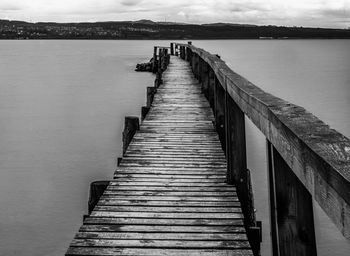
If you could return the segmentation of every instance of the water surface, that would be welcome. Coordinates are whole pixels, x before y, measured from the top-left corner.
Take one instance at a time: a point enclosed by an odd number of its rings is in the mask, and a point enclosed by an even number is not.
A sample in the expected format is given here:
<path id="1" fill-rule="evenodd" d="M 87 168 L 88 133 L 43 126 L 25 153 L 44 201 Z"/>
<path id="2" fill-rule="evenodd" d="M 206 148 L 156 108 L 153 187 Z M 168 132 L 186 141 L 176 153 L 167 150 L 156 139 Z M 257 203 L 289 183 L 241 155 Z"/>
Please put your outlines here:
<path id="1" fill-rule="evenodd" d="M 135 63 L 148 60 L 152 53 L 154 45 L 169 45 L 167 41 L 39 41 L 0 41 L 0 248 L 0 255 L 62 255 L 82 222 L 82 216 L 87 210 L 87 200 L 89 183 L 95 180 L 110 179 L 121 151 L 121 131 L 125 115 L 139 115 L 141 106 L 145 103 L 145 86 L 153 86 L 153 76 L 148 73 L 134 73 Z M 350 138 L 350 40 L 214 40 L 192 42 L 220 56 L 235 70 L 265 90 L 304 107 Z M 265 142 L 263 137 L 247 119 L 247 138 L 249 167 L 252 171 L 258 219 L 263 220 L 264 230 L 263 255 L 270 255 L 268 206 L 266 176 Z M 320 255 L 348 255 L 350 246 L 319 208 L 315 215 L 318 226 L 316 231 Z"/>

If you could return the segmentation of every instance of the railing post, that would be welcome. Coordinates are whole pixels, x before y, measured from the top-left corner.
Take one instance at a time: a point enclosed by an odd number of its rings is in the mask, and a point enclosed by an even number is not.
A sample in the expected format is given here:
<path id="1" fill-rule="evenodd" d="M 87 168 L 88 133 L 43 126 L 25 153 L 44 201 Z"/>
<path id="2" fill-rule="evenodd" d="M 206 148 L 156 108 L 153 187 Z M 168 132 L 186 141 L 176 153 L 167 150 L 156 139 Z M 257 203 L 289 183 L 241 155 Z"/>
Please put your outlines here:
<path id="1" fill-rule="evenodd" d="M 274 256 L 294 256 L 298 255 L 305 256 L 316 256 L 317 254 L 315 238 L 312 196 L 303 185 L 296 176 L 279 153 L 271 143 L 267 140 L 268 167 L 271 219 L 271 229 L 273 253 Z"/>
<path id="2" fill-rule="evenodd" d="M 195 73 L 194 71 L 195 61 L 195 55 L 197 54 L 193 53 L 191 55 L 190 65 L 192 70 L 192 72 L 195 76 L 194 72 Z"/>
<path id="3" fill-rule="evenodd" d="M 208 74 L 208 100 L 212 109 L 214 109 L 215 105 L 214 107 L 215 90 L 215 78 L 214 71 L 210 68 L 209 67 Z"/>
<path id="4" fill-rule="evenodd" d="M 173 55 L 174 55 L 174 43 L 170 43 L 170 54 Z"/>
<path id="5" fill-rule="evenodd" d="M 163 72 L 164 64 L 163 65 L 164 61 L 164 50 L 165 49 L 161 48 L 159 50 L 159 60 L 160 72 Z"/>
<path id="6" fill-rule="evenodd" d="M 167 69 L 168 61 L 168 49 L 163 49 L 163 60 L 162 67 L 162 71 L 165 71 Z"/>
<path id="7" fill-rule="evenodd" d="M 203 82 L 202 79 L 204 64 L 204 62 L 200 56 L 198 56 L 198 80 L 201 84 L 202 83 L 202 89 L 204 93 L 204 84 L 202 82 Z"/>
<path id="8" fill-rule="evenodd" d="M 245 120 L 244 113 L 226 91 L 225 93 L 226 109 L 225 113 L 226 133 L 226 148 L 227 170 L 227 182 L 230 184 L 236 184 L 237 194 L 240 200 L 244 217 L 244 222 L 247 232 L 248 238 L 252 247 L 254 255 L 260 255 L 261 231 L 261 227 L 257 227 L 254 205 L 254 200 L 252 188 L 250 172 L 247 168 L 246 143 L 245 126 Z"/>
<path id="9" fill-rule="evenodd" d="M 136 117 L 129 116 L 125 117 L 125 122 L 123 134 L 123 156 L 125 156 L 125 154 L 130 143 L 137 130 L 139 130 L 139 118 L 137 117 Z"/>
<path id="10" fill-rule="evenodd" d="M 186 60 L 189 61 L 191 57 L 190 54 L 191 56 L 191 49 L 188 47 L 186 47 Z M 192 45 L 192 42 L 190 41 L 189 40 L 188 45 Z"/>
<path id="11" fill-rule="evenodd" d="M 227 153 L 228 168 L 227 179 L 230 184 L 239 183 L 241 176 L 246 176 L 243 174 L 247 169 L 246 145 L 245 126 L 245 121 L 244 114 L 231 97 L 230 97 L 226 91 L 227 113 L 227 143 L 228 155 Z"/>
<path id="12" fill-rule="evenodd" d="M 216 130 L 219 136 L 220 141 L 222 146 L 222 148 L 226 153 L 225 125 L 225 91 L 216 77 L 215 80 L 215 110 L 214 108 L 215 122 Z"/>
<path id="13" fill-rule="evenodd" d="M 196 71 L 196 78 L 200 81 L 198 82 L 202 82 L 200 80 L 200 75 L 201 65 L 200 67 L 201 63 L 201 59 L 197 53 L 196 56 L 196 68 L 195 73 Z"/>
<path id="14" fill-rule="evenodd" d="M 153 55 L 152 70 L 153 73 L 156 73 L 157 69 L 158 69 L 157 64 L 157 48 L 155 45 Z"/>
<path id="15" fill-rule="evenodd" d="M 192 63 L 192 70 L 195 77 L 196 79 L 198 76 L 197 70 L 198 68 L 197 69 L 198 63 L 198 56 L 195 52 L 195 54 L 193 54 Z"/>
<path id="16" fill-rule="evenodd" d="M 191 49 L 189 48 L 187 48 L 188 53 L 187 60 L 189 63 L 192 68 L 192 66 L 193 54 Z"/>
<path id="17" fill-rule="evenodd" d="M 178 56 L 178 46 L 179 45 L 175 44 L 175 50 L 174 48 L 175 56 Z"/>
<path id="18" fill-rule="evenodd" d="M 200 63 L 198 62 L 200 62 L 200 58 L 199 58 L 198 54 L 195 54 L 195 63 L 194 70 L 195 76 L 199 81 L 199 67 Z"/>
<path id="19" fill-rule="evenodd" d="M 201 70 L 201 76 L 200 74 L 202 85 L 202 89 L 204 94 L 208 101 L 209 99 L 209 76 L 208 78 L 209 71 L 209 67 L 207 63 L 205 61 L 201 60 L 202 65 Z"/>

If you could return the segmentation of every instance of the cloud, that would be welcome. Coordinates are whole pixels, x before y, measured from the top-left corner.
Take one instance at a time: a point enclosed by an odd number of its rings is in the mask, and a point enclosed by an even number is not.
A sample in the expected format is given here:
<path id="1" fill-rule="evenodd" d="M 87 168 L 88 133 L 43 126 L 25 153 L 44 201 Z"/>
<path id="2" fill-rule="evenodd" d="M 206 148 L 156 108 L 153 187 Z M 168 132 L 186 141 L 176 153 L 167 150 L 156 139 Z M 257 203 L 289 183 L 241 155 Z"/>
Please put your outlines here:
<path id="1" fill-rule="evenodd" d="M 121 3 L 122 5 L 127 6 L 134 6 L 139 4 L 144 0 L 122 0 Z"/>
<path id="2" fill-rule="evenodd" d="M 155 0 L 46 0 L 0 0 L 0 17 L 11 16 L 12 19 L 20 19 L 39 21 L 57 21 L 61 22 L 70 21 L 127 20 L 150 19 L 157 21 L 163 21 L 163 20 L 193 23 L 228 22 L 237 23 L 268 24 L 295 26 L 307 26 L 350 27 L 350 0 L 240 0 L 179 0 L 173 1 Z"/>
<path id="3" fill-rule="evenodd" d="M 21 5 L 13 2 L 14 1 L 3 1 L 1 2 L 0 3 L 0 10 L 3 11 L 17 11 L 22 9 Z"/>
<path id="4" fill-rule="evenodd" d="M 341 18 L 350 19 L 350 9 L 347 9 L 344 8 L 340 9 L 330 9 L 322 10 L 321 12 L 324 16 L 329 17 Z"/>

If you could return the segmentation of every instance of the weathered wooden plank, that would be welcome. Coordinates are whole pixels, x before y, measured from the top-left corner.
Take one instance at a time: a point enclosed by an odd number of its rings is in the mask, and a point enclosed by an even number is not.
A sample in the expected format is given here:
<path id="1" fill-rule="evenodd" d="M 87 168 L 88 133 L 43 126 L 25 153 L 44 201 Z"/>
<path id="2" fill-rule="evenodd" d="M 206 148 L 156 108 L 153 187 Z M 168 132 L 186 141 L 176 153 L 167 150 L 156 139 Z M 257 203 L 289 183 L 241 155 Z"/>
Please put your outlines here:
<path id="1" fill-rule="evenodd" d="M 181 212 L 214 213 L 240 213 L 241 211 L 240 207 L 205 207 L 194 207 L 190 206 L 180 207 L 176 207 L 172 206 L 168 207 L 142 206 L 107 206 L 100 204 L 96 206 L 94 210 L 99 211 L 103 211 L 126 212 L 177 212 Z"/>
<path id="2" fill-rule="evenodd" d="M 224 164 L 211 164 L 213 163 L 202 164 L 190 163 L 192 164 L 180 163 L 174 163 L 172 164 L 164 163 L 148 162 L 144 161 L 146 162 L 140 162 L 136 163 L 130 162 L 121 162 L 119 166 L 120 169 L 120 167 L 125 169 L 132 170 L 135 168 L 142 168 L 143 164 L 147 165 L 148 169 L 145 170 L 163 170 L 159 168 L 161 168 L 166 169 L 164 168 L 173 169 L 179 171 L 181 170 L 186 171 L 201 171 L 199 170 L 207 171 L 211 168 L 214 170 L 218 169 L 218 173 L 214 173 L 219 176 L 221 170 L 227 166 Z M 193 180 L 189 180 L 187 181 L 178 181 L 181 182 L 190 182 Z M 220 182 L 221 177 L 216 179 L 218 180 L 216 181 Z M 182 174 L 186 175 L 186 172 Z M 194 179 L 193 182 L 197 182 Z M 116 175 L 118 172 L 117 170 Z M 176 178 L 175 176 L 174 179 Z M 209 181 L 212 182 L 214 181 Z"/>
<path id="3" fill-rule="evenodd" d="M 170 201 L 148 200 L 125 200 L 115 199 L 112 197 L 102 197 L 97 205 L 107 205 L 130 206 L 167 206 L 172 205 L 173 207 L 177 206 L 178 207 L 232 207 L 230 208 L 236 207 L 240 207 L 240 202 L 238 201 L 182 201 L 174 201 L 168 202 Z"/>
<path id="4" fill-rule="evenodd" d="M 163 179 L 207 179 L 225 179 L 225 175 L 208 174 L 206 175 L 194 175 L 180 174 L 176 175 L 168 174 L 148 174 L 142 173 L 144 174 L 139 174 L 121 173 L 119 172 L 114 175 L 115 180 L 116 179 L 125 178 L 137 178 L 156 179 L 160 178 Z"/>
<path id="5" fill-rule="evenodd" d="M 183 179 L 177 178 L 164 178 L 159 177 L 155 178 L 118 178 L 117 180 L 120 182 L 141 182 L 145 183 L 149 182 L 149 184 L 152 184 L 152 182 L 159 182 L 167 184 L 167 182 L 170 186 L 170 183 L 183 183 L 181 184 L 188 183 L 207 183 L 212 184 L 221 183 L 225 183 L 226 179 L 222 178 L 214 179 L 205 179 L 187 178 Z"/>
<path id="6" fill-rule="evenodd" d="M 132 195 L 122 195 L 120 196 L 106 193 L 109 191 L 106 191 L 101 198 L 105 198 L 112 197 L 116 200 L 147 200 L 168 201 L 204 201 L 208 202 L 213 201 L 225 202 L 238 201 L 238 198 L 233 196 L 229 197 L 223 196 L 224 197 L 212 196 L 205 197 L 191 196 L 158 196 L 152 195 L 148 196 Z"/>
<path id="7" fill-rule="evenodd" d="M 206 174 L 216 178 L 224 178 L 225 176 L 225 172 L 221 170 L 221 171 L 214 172 L 216 171 L 205 171 L 205 169 L 202 173 L 200 170 L 194 171 L 186 171 L 182 170 L 178 171 L 177 170 L 173 171 L 169 170 L 154 170 L 150 169 L 146 170 L 138 169 L 139 170 L 127 169 L 118 169 L 115 173 L 115 177 L 121 177 L 117 175 L 143 175 L 138 177 L 143 177 L 146 175 L 155 175 L 159 176 L 170 175 L 173 177 L 183 178 L 187 177 L 192 178 L 206 178 Z"/>
<path id="8" fill-rule="evenodd" d="M 191 172 L 204 172 L 202 173 L 209 172 L 213 172 L 219 174 L 221 174 L 221 172 L 227 170 L 224 168 L 217 168 L 213 169 L 209 168 L 189 167 L 185 166 L 185 167 L 178 166 L 174 166 L 174 167 L 170 169 L 166 167 L 159 167 L 151 166 L 153 167 L 148 166 L 136 167 L 127 167 L 119 166 L 116 171 L 118 172 L 121 171 L 136 171 L 134 172 L 141 171 L 152 171 L 167 172 L 174 171 L 174 173 L 179 172 L 186 172 L 184 173 Z"/>
<path id="9" fill-rule="evenodd" d="M 133 195 L 148 196 L 152 195 L 153 196 L 187 196 L 212 197 L 217 196 L 224 197 L 228 196 L 233 197 L 231 196 L 236 196 L 236 192 L 221 192 L 223 191 L 217 192 L 206 192 L 202 191 L 192 192 L 186 191 L 182 192 L 176 191 L 136 191 L 128 190 L 130 191 L 122 190 L 123 191 L 117 190 L 109 189 L 105 191 L 104 195 Z"/>
<path id="10" fill-rule="evenodd" d="M 194 234 L 198 233 L 203 234 L 213 234 L 215 235 L 231 233 L 237 234 L 238 233 L 244 234 L 243 222 L 240 220 L 235 220 L 235 225 L 225 226 L 201 226 L 197 225 L 193 226 L 184 226 L 178 225 L 174 226 L 168 225 L 120 225 L 113 223 L 109 225 L 105 225 L 101 224 L 97 225 L 92 224 L 88 225 L 84 225 L 80 228 L 79 232 L 128 232 L 132 233 L 136 232 L 149 233 L 155 233 L 159 232 L 170 233 L 180 233 L 184 234 L 189 233 Z"/>
<path id="11" fill-rule="evenodd" d="M 177 240 L 126 240 L 116 239 L 118 240 L 110 239 L 73 239 L 70 246 L 75 247 L 77 246 L 82 247 L 89 247 L 93 246 L 98 247 L 111 247 L 128 248 L 132 247 L 153 248 L 195 248 L 215 249 L 229 248 L 234 249 L 242 249 L 249 248 L 249 244 L 248 241 L 242 241 L 238 240 L 232 241 L 199 241 Z"/>
<path id="12" fill-rule="evenodd" d="M 220 168 L 213 170 L 202 168 L 196 168 L 198 169 L 192 168 L 176 168 L 172 169 L 157 167 L 149 167 L 146 169 L 142 167 L 120 167 L 120 165 L 116 171 L 116 173 L 128 173 L 141 174 L 139 173 L 148 174 L 162 174 L 183 175 L 205 175 L 209 174 L 214 175 L 225 175 L 225 171 L 224 168 L 220 169 Z"/>
<path id="13" fill-rule="evenodd" d="M 162 249 L 128 248 L 111 248 L 89 247 L 71 247 L 67 252 L 66 256 L 80 255 L 84 255 L 91 256 L 89 255 L 104 256 L 108 256 L 112 255 L 119 256 L 133 256 L 137 255 L 144 256 L 214 256 L 251 256 L 253 255 L 251 251 L 242 249 L 236 250 L 230 250 L 208 249 L 203 250 L 195 249 L 185 249 L 181 250 L 171 249 Z"/>
<path id="14" fill-rule="evenodd" d="M 127 218 L 152 218 L 175 219 L 228 219 L 232 219 L 243 218 L 242 214 L 238 213 L 219 213 L 193 212 L 187 213 L 189 212 L 125 212 L 103 211 L 99 211 L 94 209 L 94 211 L 89 215 L 92 217 L 104 217 Z"/>
<path id="15" fill-rule="evenodd" d="M 195 234 L 211 234 L 215 235 L 224 234 L 241 234 L 245 235 L 242 220 L 235 220 L 236 225 L 226 226 L 197 226 L 199 225 L 191 226 L 184 226 L 178 225 L 174 226 L 168 225 L 121 225 L 113 223 L 107 225 L 103 224 L 98 224 L 82 225 L 78 232 L 114 232 L 135 233 L 139 232 L 144 234 L 151 233 L 169 233 L 167 234 L 175 233 L 188 234 L 186 233 Z"/>
<path id="16" fill-rule="evenodd" d="M 129 191 L 168 191 L 177 192 L 175 191 L 184 192 L 234 192 L 236 191 L 235 187 L 231 186 L 227 186 L 209 187 L 210 186 L 202 187 L 178 187 L 180 186 L 175 187 L 171 187 L 163 185 L 164 186 L 119 186 L 112 185 L 108 186 L 109 191 L 110 190 Z"/>
<path id="17" fill-rule="evenodd" d="M 123 186 L 156 186 L 177 187 L 222 187 L 226 185 L 227 185 L 226 182 L 197 182 L 192 181 L 186 182 L 182 182 L 167 180 L 147 181 L 138 180 L 134 181 L 125 181 L 118 180 L 118 181 L 113 182 L 115 181 L 110 182 L 114 185 Z"/>
<path id="18" fill-rule="evenodd" d="M 132 163 L 139 162 L 148 162 L 167 163 L 172 162 L 173 163 L 183 163 L 198 164 L 198 162 L 202 164 L 206 164 L 210 163 L 215 164 L 223 164 L 227 165 L 225 159 L 221 158 L 222 159 L 210 158 L 203 158 L 198 161 L 197 159 L 185 158 L 174 157 L 170 162 L 168 158 L 153 157 L 147 156 L 149 157 L 135 157 L 129 156 L 124 158 L 123 159 L 123 163 L 132 162 Z"/>
<path id="19" fill-rule="evenodd" d="M 174 219 L 168 218 L 145 218 L 123 217 L 109 217 L 97 216 L 95 217 L 89 217 L 84 220 L 84 224 L 108 224 L 131 225 L 161 225 L 178 226 L 176 225 L 185 226 L 187 225 L 192 226 L 230 226 L 241 225 L 238 223 L 242 223 L 242 218 L 232 219 L 182 219 L 178 218 Z"/>
<path id="20" fill-rule="evenodd" d="M 170 240 L 196 240 L 217 241 L 221 241 L 230 240 L 228 241 L 237 240 L 247 240 L 246 234 L 240 233 L 222 233 L 218 234 L 210 233 L 164 233 L 148 233 L 126 232 L 99 232 L 93 231 L 95 232 L 80 232 L 76 234 L 75 239 L 107 239 L 138 240 L 165 240 L 163 239 Z"/>

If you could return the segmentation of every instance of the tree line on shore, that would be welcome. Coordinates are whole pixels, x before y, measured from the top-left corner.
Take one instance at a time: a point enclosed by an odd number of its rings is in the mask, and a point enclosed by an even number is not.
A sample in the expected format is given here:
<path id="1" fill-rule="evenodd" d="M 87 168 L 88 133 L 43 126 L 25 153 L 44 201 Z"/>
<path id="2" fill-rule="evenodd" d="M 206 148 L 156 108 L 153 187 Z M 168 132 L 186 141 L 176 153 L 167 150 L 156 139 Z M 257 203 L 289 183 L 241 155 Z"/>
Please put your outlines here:
<path id="1" fill-rule="evenodd" d="M 192 24 L 184 24 L 168 22 L 155 22 L 148 20 L 133 21 L 111 22 L 79 23 L 63 23 L 45 22 L 33 23 L 21 21 L 0 20 L 0 39 L 171 39 L 175 40 L 188 39 L 286 39 L 309 38 L 350 38 L 350 29 L 310 28 L 304 27 L 266 26 L 262 26 L 242 24 L 221 23 L 205 24 L 200 25 Z"/>

